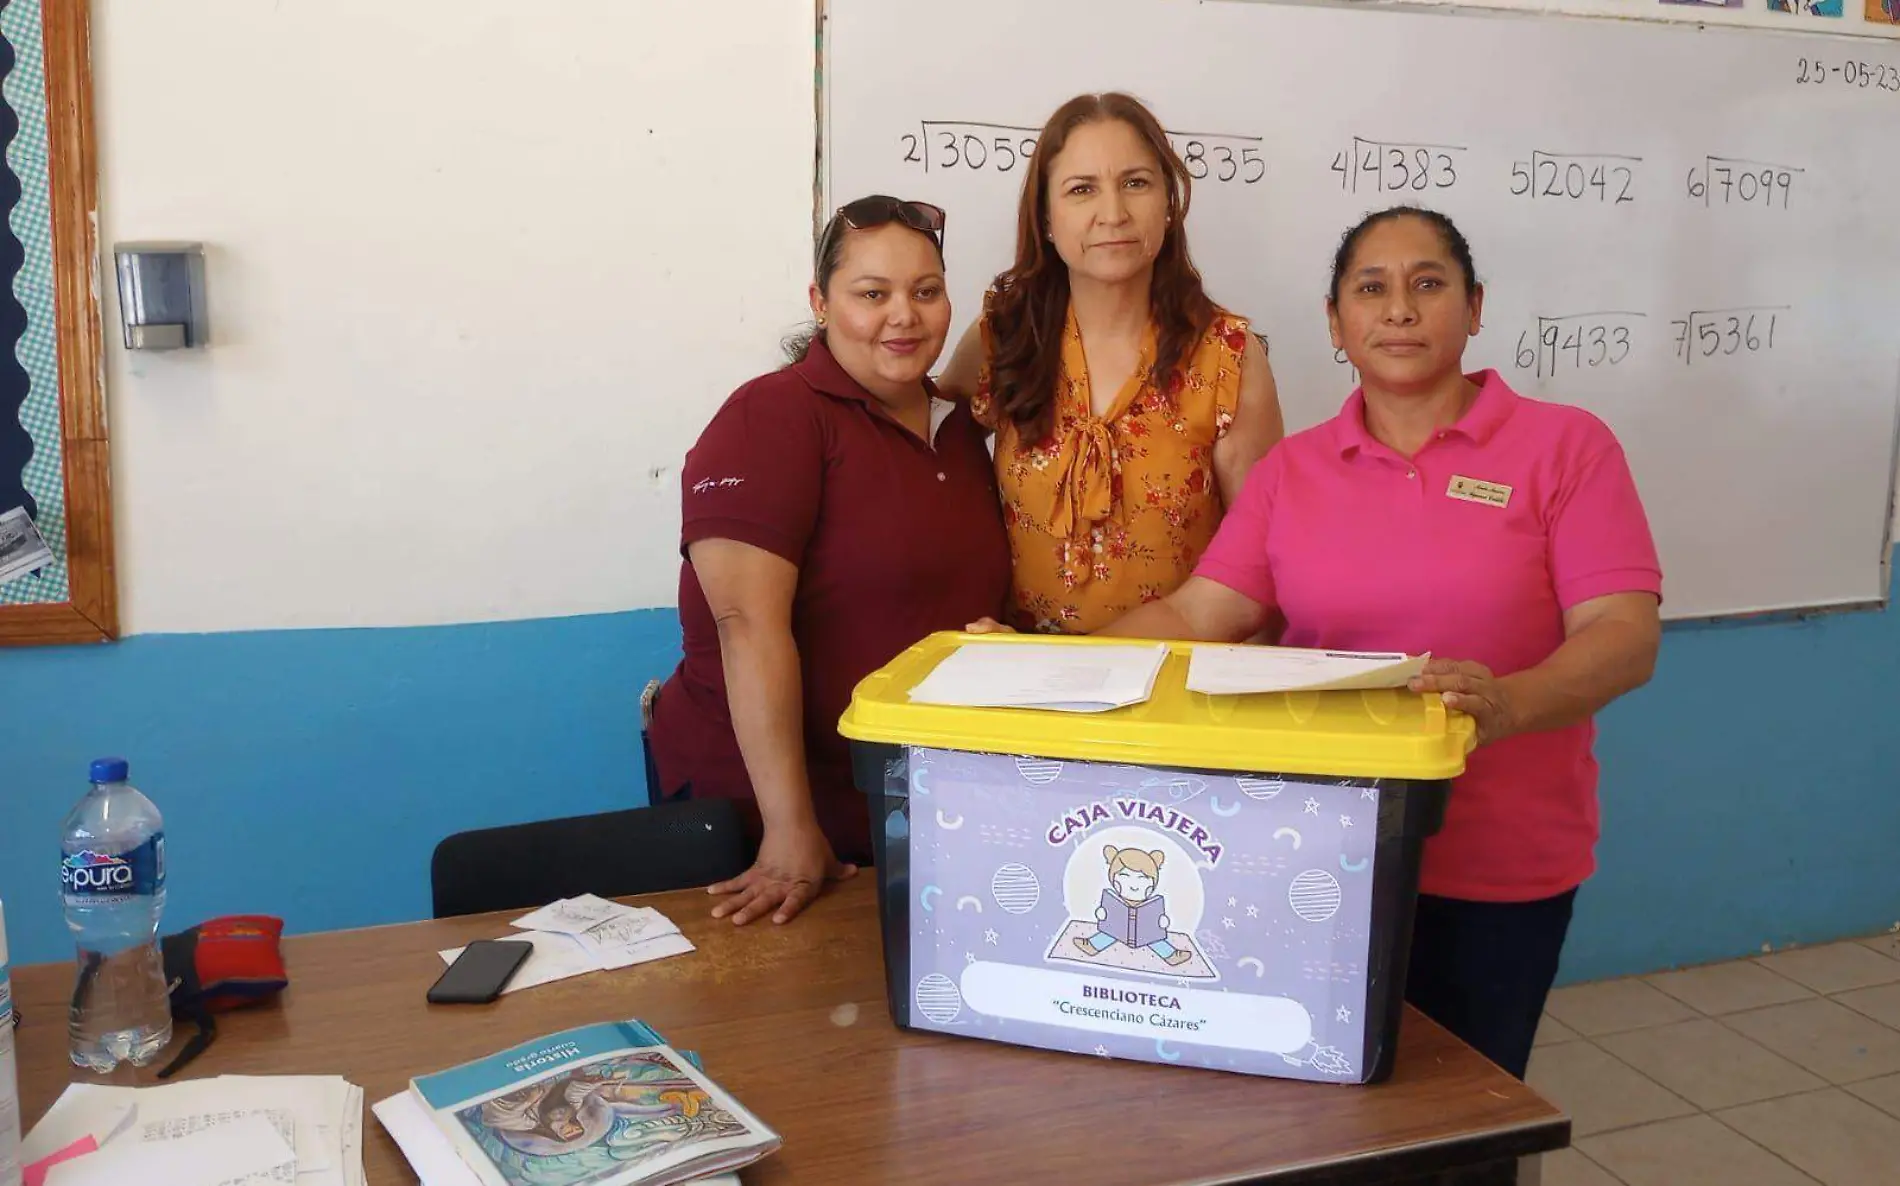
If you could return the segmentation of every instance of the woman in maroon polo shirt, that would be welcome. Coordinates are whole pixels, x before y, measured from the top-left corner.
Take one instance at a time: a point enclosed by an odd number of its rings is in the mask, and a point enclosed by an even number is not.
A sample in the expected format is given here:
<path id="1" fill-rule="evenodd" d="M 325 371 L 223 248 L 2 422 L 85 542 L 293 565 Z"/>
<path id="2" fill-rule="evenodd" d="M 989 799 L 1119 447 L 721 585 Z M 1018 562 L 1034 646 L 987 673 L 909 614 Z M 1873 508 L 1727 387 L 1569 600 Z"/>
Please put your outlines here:
<path id="1" fill-rule="evenodd" d="M 743 924 L 770 912 L 776 923 L 790 920 L 831 882 L 870 860 L 869 809 L 853 785 L 848 748 L 836 727 L 857 683 L 924 636 L 1001 612 L 1010 581 L 1010 555 L 984 435 L 965 405 L 940 399 L 927 373 L 944 346 L 952 314 L 943 276 L 941 209 L 879 195 L 842 206 L 820 238 L 810 298 L 817 326 L 787 367 L 748 382 L 729 397 L 687 456 L 684 471 L 680 604 L 684 658 L 655 701 L 650 737 L 662 797 L 723 797 L 746 801 L 759 854 L 749 871 L 710 890 L 723 897 L 713 914 Z"/>

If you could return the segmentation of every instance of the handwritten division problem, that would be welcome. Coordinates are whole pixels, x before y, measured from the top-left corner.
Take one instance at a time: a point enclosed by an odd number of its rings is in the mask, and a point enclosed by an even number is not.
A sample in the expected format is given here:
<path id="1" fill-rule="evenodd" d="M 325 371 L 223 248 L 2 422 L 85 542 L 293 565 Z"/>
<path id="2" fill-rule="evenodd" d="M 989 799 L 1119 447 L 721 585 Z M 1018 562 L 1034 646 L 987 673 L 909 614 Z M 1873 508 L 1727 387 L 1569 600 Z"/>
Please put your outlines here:
<path id="1" fill-rule="evenodd" d="M 1328 167 L 1342 193 L 1429 194 L 1459 187 L 1472 170 L 1469 146 L 1353 137 L 1347 146 L 1334 153 Z M 1536 202 L 1556 201 L 1616 207 L 1635 203 L 1641 191 L 1644 157 L 1629 154 L 1538 149 L 1511 163 L 1505 185 L 1512 196 Z M 1040 128 L 973 121 L 925 120 L 897 137 L 902 163 L 930 173 L 971 172 L 1012 173 L 1035 153 Z M 1710 154 L 1686 169 L 1683 197 L 1700 205 L 1789 210 L 1806 171 L 1804 166 Z M 1246 186 L 1260 184 L 1269 174 L 1271 149 L 1262 136 L 1237 133 L 1169 131 L 1169 143 L 1194 180 Z M 1829 68 L 1878 88 L 1880 67 L 1855 63 Z"/>
<path id="2" fill-rule="evenodd" d="M 1039 129 L 1019 126 L 955 121 L 920 121 L 918 132 L 900 135 L 904 163 L 922 166 L 926 172 L 965 169 L 976 171 L 989 169 L 1008 174 L 1033 154 Z"/>
<path id="3" fill-rule="evenodd" d="M 1611 154 L 1551 152 L 1539 150 L 1532 153 L 1530 159 L 1512 162 L 1511 195 L 1534 199 L 1564 199 L 1616 205 L 1635 202 L 1634 185 L 1641 157 Z"/>
<path id="4" fill-rule="evenodd" d="M 1362 192 L 1416 192 L 1450 189 L 1459 182 L 1458 164 L 1467 148 L 1452 145 L 1381 142 L 1355 136 L 1349 146 L 1335 155 L 1330 169 L 1338 176 L 1342 191 L 1356 194 Z"/>
<path id="5" fill-rule="evenodd" d="M 1779 322 L 1789 310 L 1789 306 L 1748 306 L 1722 309 L 1694 310 L 1671 322 L 1676 331 L 1676 356 L 1686 367 L 1698 361 L 1746 353 L 1753 354 L 1774 350 Z"/>
<path id="6" fill-rule="evenodd" d="M 1538 378 L 1550 378 L 1563 372 L 1613 368 L 1631 358 L 1642 345 L 1642 331 L 1649 314 L 1633 311 L 1602 311 L 1535 316 L 1534 326 L 1519 333 L 1514 358 L 1516 369 L 1533 372 Z M 1774 349 L 1791 307 L 1760 305 L 1690 311 L 1669 321 L 1674 331 L 1673 355 L 1683 365 L 1726 357 L 1765 353 Z"/>
<path id="7" fill-rule="evenodd" d="M 1702 163 L 1689 169 L 1685 193 L 1691 201 L 1700 201 L 1707 207 L 1735 205 L 1757 205 L 1770 209 L 1788 209 L 1796 177 L 1805 172 L 1803 168 L 1776 163 L 1707 155 Z"/>
<path id="8" fill-rule="evenodd" d="M 903 162 L 930 172 L 968 171 L 1010 173 L 1034 155 L 1040 128 L 967 121 L 922 120 L 915 131 L 898 136 Z M 1264 179 L 1268 167 L 1261 137 L 1237 134 L 1168 132 L 1169 143 L 1193 179 L 1254 185 Z"/>
<path id="9" fill-rule="evenodd" d="M 1647 317 L 1645 313 L 1625 311 L 1598 311 L 1537 317 L 1534 329 L 1526 329 L 1518 338 L 1515 359 L 1518 369 L 1533 370 L 1539 378 L 1552 377 L 1566 365 L 1574 369 L 1618 366 L 1631 356 L 1635 325 Z"/>

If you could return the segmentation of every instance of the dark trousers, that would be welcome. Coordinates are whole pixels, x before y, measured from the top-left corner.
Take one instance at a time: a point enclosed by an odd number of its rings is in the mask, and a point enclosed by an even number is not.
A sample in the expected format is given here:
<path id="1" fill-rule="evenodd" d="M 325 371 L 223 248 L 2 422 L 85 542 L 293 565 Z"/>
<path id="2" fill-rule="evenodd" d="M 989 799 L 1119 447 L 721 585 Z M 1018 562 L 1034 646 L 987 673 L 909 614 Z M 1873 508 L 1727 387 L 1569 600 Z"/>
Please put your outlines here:
<path id="1" fill-rule="evenodd" d="M 1522 1080 L 1572 915 L 1576 890 L 1555 897 L 1525 903 L 1494 903 L 1419 896 L 1406 985 L 1406 1000 L 1513 1076 Z"/>

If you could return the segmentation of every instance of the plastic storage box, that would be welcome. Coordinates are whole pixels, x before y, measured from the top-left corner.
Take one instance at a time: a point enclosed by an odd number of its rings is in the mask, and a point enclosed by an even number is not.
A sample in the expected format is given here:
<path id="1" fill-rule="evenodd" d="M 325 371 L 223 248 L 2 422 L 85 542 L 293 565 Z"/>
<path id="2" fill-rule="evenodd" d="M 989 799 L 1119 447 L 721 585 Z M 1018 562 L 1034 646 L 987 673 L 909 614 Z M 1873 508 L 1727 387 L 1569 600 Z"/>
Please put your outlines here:
<path id="1" fill-rule="evenodd" d="M 852 743 L 856 783 L 869 799 L 876 853 L 889 1010 L 898 1026 L 1063 1051 L 1332 1082 L 1376 1083 L 1390 1074 L 1399 1025 L 1423 841 L 1439 827 L 1450 787 L 1474 742 L 1474 723 L 1433 696 L 1394 690 L 1207 697 L 1184 689 L 1190 646 L 1174 645 L 1147 703 L 1100 714 L 914 705 L 908 692 L 959 645 L 1058 641 L 1040 637 L 940 635 L 925 640 L 861 683 L 839 729 Z M 1065 646 L 1130 641 L 1067 638 Z"/>

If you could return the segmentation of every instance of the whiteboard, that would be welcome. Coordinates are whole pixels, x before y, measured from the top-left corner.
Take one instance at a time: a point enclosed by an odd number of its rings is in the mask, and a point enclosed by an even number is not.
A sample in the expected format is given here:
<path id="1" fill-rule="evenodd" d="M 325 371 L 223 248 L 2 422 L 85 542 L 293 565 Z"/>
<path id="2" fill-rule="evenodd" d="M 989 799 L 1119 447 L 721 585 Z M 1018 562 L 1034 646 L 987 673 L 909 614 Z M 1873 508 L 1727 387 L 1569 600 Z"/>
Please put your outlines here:
<path id="1" fill-rule="evenodd" d="M 1441 208 L 1466 230 L 1488 289 L 1484 329 L 1466 353 L 1468 370 L 1493 365 L 1523 394 L 1579 405 L 1601 416 L 1623 441 L 1650 515 L 1665 569 L 1665 616 L 1678 619 L 1884 602 L 1900 385 L 1900 45 L 1788 34 L 1525 16 L 1170 0 L 829 0 L 824 63 L 823 178 L 830 206 L 873 191 L 929 200 L 948 210 L 946 257 L 958 333 L 980 309 L 981 291 L 1010 261 L 1023 157 L 1046 116 L 1074 93 L 1120 88 L 1148 101 L 1197 175 L 1188 228 L 1210 295 L 1266 334 L 1290 432 L 1334 416 L 1355 380 L 1329 345 L 1322 305 L 1340 233 L 1369 210 L 1403 202 Z"/>

